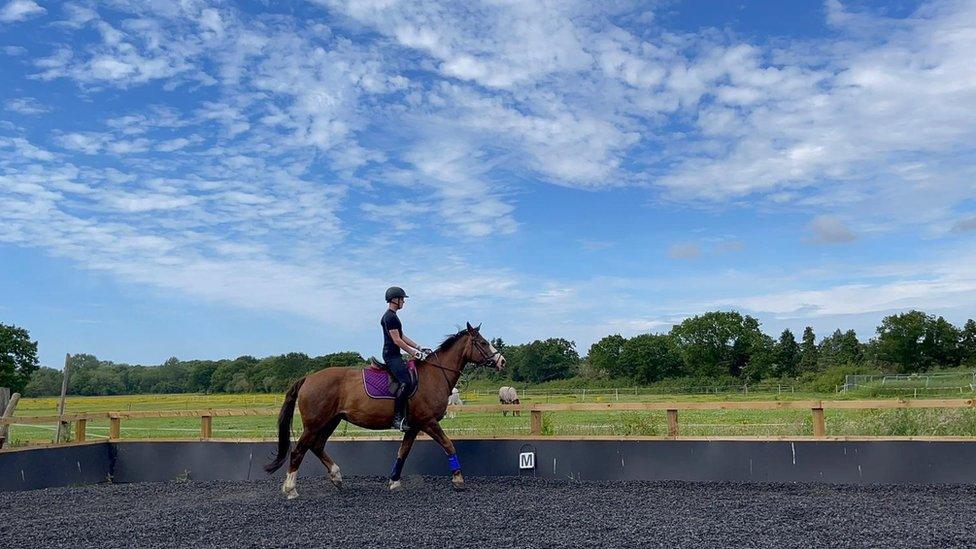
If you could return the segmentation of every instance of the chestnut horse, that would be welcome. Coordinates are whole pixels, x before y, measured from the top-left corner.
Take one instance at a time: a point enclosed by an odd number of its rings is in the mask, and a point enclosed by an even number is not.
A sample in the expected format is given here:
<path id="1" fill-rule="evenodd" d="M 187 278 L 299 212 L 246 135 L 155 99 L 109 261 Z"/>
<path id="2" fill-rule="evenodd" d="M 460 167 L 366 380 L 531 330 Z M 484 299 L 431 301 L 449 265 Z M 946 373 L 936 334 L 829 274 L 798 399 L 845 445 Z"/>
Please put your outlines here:
<path id="1" fill-rule="evenodd" d="M 281 467 L 289 456 L 291 426 L 296 402 L 301 415 L 303 432 L 290 454 L 290 463 L 282 491 L 290 499 L 297 497 L 296 480 L 299 467 L 306 452 L 310 450 L 322 461 L 329 473 L 331 481 L 338 489 L 342 487 L 340 468 L 324 450 L 326 441 L 343 419 L 355 425 L 374 430 L 390 429 L 394 411 L 393 400 L 371 398 L 365 392 L 361 368 L 332 367 L 315 372 L 295 382 L 287 393 L 278 417 L 278 446 L 276 459 L 264 467 L 270 474 Z M 405 433 L 396 458 L 390 478 L 389 489 L 394 490 L 401 488 L 400 475 L 405 460 L 419 431 L 423 431 L 441 446 L 447 454 L 452 473 L 452 485 L 459 490 L 465 486 L 453 444 L 438 423 L 445 415 L 449 396 L 467 363 L 495 366 L 499 371 L 504 367 L 505 359 L 479 332 L 480 327 L 474 328 L 468 323 L 466 328 L 447 338 L 426 360 L 417 361 L 418 389 L 408 402 L 408 420 L 411 430 Z"/>

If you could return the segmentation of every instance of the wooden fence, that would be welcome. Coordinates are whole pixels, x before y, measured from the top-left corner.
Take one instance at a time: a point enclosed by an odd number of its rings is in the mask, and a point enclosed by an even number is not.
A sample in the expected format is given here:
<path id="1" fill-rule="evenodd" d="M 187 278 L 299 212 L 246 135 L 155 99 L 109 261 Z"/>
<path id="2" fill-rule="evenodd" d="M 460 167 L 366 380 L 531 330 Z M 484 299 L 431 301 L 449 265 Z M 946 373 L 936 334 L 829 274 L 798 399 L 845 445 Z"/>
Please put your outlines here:
<path id="1" fill-rule="evenodd" d="M 669 438 L 680 438 L 678 411 L 703 410 L 809 410 L 812 415 L 813 437 L 826 437 L 825 410 L 933 409 L 976 408 L 976 399 L 921 399 L 917 400 L 839 400 L 833 401 L 811 400 L 781 401 L 676 402 L 636 402 L 492 405 L 473 405 L 449 406 L 448 411 L 462 413 L 530 412 L 530 435 L 542 436 L 543 414 L 572 411 L 593 412 L 664 411 L 667 416 Z M 0 425 L 14 424 L 27 425 L 74 423 L 75 442 L 85 442 L 88 421 L 108 419 L 109 423 L 109 440 L 119 440 L 121 436 L 121 421 L 130 419 L 194 417 L 200 419 L 200 439 L 207 440 L 213 438 L 212 421 L 214 417 L 277 416 L 279 408 L 259 408 L 110 412 L 65 414 L 60 416 L 33 416 L 0 418 Z"/>

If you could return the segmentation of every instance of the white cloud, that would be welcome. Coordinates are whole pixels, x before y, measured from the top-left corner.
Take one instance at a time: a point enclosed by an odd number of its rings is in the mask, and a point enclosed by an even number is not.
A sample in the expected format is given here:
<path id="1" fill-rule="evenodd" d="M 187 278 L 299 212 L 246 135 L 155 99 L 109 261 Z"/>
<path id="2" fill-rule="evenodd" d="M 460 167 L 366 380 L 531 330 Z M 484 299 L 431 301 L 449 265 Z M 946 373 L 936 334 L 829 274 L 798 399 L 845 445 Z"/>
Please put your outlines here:
<path id="1" fill-rule="evenodd" d="M 827 215 L 822 215 L 814 218 L 809 224 L 809 228 L 813 235 L 813 241 L 826 244 L 843 243 L 849 242 L 855 240 L 855 235 L 845 225 L 841 220 L 835 217 Z"/>
<path id="2" fill-rule="evenodd" d="M 0 11 L 0 22 L 4 22 L 8 23 L 15 22 L 24 21 L 30 18 L 46 13 L 46 10 L 31 0 L 10 0 Z"/>
<path id="3" fill-rule="evenodd" d="M 430 299 L 420 310 L 461 314 L 470 307 L 529 338 L 564 333 L 582 339 L 609 330 L 655 329 L 709 304 L 731 304 L 775 315 L 864 314 L 913 302 L 921 307 L 961 301 L 972 282 L 957 271 L 920 278 L 896 275 L 894 280 L 801 281 L 771 274 L 721 272 L 699 278 L 540 280 L 489 265 L 471 243 L 519 230 L 518 197 L 544 182 L 593 191 L 627 185 L 654 187 L 670 200 L 719 208 L 728 204 L 802 213 L 817 242 L 845 242 L 863 234 L 916 225 L 960 232 L 973 228 L 965 202 L 974 198 L 976 85 L 970 76 L 976 14 L 970 2 L 937 2 L 900 21 L 829 5 L 832 40 L 784 44 L 749 43 L 726 32 L 676 33 L 657 27 L 647 13 L 629 30 L 617 16 L 618 4 L 501 2 L 450 4 L 387 1 L 323 4 L 356 22 L 330 14 L 325 23 L 282 14 L 256 17 L 226 4 L 117 2 L 111 8 L 66 4 L 56 46 L 31 60 L 37 80 L 66 79 L 104 110 L 52 132 L 50 142 L 0 137 L 0 198 L 8 208 L 0 217 L 0 241 L 39 248 L 124 280 L 173 290 L 195 297 L 355 325 L 368 317 L 363 305 L 394 278 L 423 289 Z M 709 257 L 743 247 L 740 239 L 698 240 L 671 246 L 671 258 Z M 100 94 L 123 97 L 134 91 L 160 103 L 121 108 Z M 658 295 L 657 311 L 634 312 L 634 302 Z M 13 98 L 4 107 L 24 114 L 38 104 Z M 410 256 L 378 263 L 401 249 L 410 242 Z M 473 284 L 488 298 L 468 303 Z M 602 240 L 582 239 L 585 249 L 603 248 Z"/>
<path id="4" fill-rule="evenodd" d="M 954 224 L 952 228 L 953 232 L 957 232 L 961 233 L 976 230 L 976 216 L 969 217 L 959 220 Z"/>
<path id="5" fill-rule="evenodd" d="M 333 1 L 321 2 L 360 21 L 372 25 L 404 46 L 424 51 L 438 60 L 438 69 L 444 76 L 473 81 L 488 87 L 508 88 L 518 84 L 535 81 L 551 73 L 586 69 L 593 61 L 580 42 L 580 30 L 572 22 L 573 6 L 569 3 L 531 2 L 514 2 L 502 4 L 474 3 L 461 7 L 428 2 L 384 2 L 380 3 Z"/>
<path id="6" fill-rule="evenodd" d="M 794 204 L 818 210 L 829 204 L 862 220 L 863 225 L 877 228 L 913 225 L 937 225 L 944 221 L 956 204 L 974 196 L 971 171 L 974 150 L 969 145 L 976 137 L 976 85 L 970 77 L 971 51 L 976 43 L 976 6 L 968 2 L 939 2 L 927 5 L 905 20 L 890 20 L 867 14 L 840 13 L 841 5 L 832 3 L 831 19 L 845 38 L 810 55 L 795 50 L 780 63 L 771 65 L 762 49 L 746 49 L 734 64 L 713 62 L 731 83 L 713 88 L 715 102 L 703 101 L 698 110 L 697 128 L 708 147 L 694 141 L 669 153 L 680 160 L 675 169 L 658 180 L 676 196 L 721 200 L 737 196 L 770 194 L 778 204 Z M 733 108 L 726 106 L 729 89 L 748 90 L 750 100 Z M 791 189 L 804 189 L 790 199 Z"/>
<path id="7" fill-rule="evenodd" d="M 37 115 L 49 112 L 49 109 L 34 98 L 26 97 L 21 98 L 15 98 L 7 100 L 3 107 L 9 111 L 24 115 Z"/>
<path id="8" fill-rule="evenodd" d="M 683 243 L 679 244 L 675 244 L 669 247 L 668 252 L 668 257 L 675 259 L 693 259 L 698 258 L 701 254 L 701 249 L 697 244 L 689 243 Z"/>

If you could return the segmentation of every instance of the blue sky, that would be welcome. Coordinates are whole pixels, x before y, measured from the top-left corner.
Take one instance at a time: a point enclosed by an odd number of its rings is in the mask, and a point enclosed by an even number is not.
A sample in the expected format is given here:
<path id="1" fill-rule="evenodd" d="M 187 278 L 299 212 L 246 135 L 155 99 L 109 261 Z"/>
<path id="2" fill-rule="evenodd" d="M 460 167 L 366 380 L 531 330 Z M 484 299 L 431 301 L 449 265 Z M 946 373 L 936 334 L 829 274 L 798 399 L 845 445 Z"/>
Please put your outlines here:
<path id="1" fill-rule="evenodd" d="M 917 307 L 960 323 L 975 315 L 976 272 L 976 1 L 925 2 L 477 2 L 320 1 L 308 2 L 0 2 L 0 321 L 25 326 L 38 341 L 42 363 L 58 367 L 65 353 L 89 352 L 108 360 L 153 364 L 169 358 L 215 358 L 299 351 L 317 354 L 349 349 L 372 355 L 379 349 L 383 290 L 401 284 L 413 298 L 401 314 L 408 334 L 430 347 L 465 321 L 483 322 L 485 334 L 514 342 L 556 336 L 576 340 L 582 352 L 603 335 L 662 331 L 689 315 L 730 307 L 759 317 L 766 331 L 855 329 L 866 340 L 884 315 Z"/>

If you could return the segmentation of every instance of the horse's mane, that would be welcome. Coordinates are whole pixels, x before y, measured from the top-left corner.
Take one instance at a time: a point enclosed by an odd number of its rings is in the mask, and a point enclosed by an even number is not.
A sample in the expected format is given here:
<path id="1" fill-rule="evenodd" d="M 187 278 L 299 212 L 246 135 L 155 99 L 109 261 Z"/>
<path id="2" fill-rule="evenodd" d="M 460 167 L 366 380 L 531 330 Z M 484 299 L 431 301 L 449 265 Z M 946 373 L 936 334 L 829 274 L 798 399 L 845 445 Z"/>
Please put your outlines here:
<path id="1" fill-rule="evenodd" d="M 435 352 L 440 352 L 445 351 L 451 347 L 462 337 L 467 333 L 467 330 L 462 329 L 456 333 L 448 336 L 446 338 L 439 346 Z"/>

